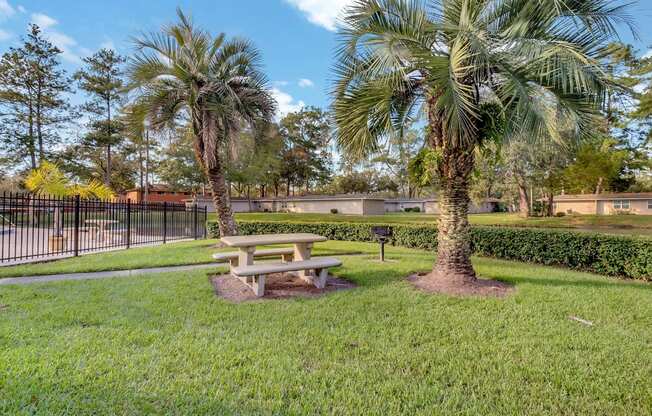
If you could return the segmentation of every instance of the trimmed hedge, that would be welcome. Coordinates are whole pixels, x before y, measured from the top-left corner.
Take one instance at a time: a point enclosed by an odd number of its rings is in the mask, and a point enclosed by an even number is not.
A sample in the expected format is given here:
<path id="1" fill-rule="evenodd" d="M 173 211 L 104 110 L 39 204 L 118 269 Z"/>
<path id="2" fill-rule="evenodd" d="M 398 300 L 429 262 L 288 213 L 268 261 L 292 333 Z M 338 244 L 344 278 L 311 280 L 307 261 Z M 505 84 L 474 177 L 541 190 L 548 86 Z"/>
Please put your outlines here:
<path id="1" fill-rule="evenodd" d="M 647 280 L 652 280 L 652 239 L 645 238 L 565 231 L 527 228 L 491 227 L 471 227 L 472 248 L 476 255 L 548 265 L 556 265 L 608 275 Z M 242 235 L 258 234 L 310 232 L 325 236 L 332 240 L 371 242 L 375 240 L 371 232 L 371 226 L 384 224 L 344 223 L 317 223 L 244 221 L 237 224 Z M 436 228 L 432 226 L 392 225 L 393 236 L 390 243 L 399 246 L 430 250 L 437 249 Z M 207 226 L 209 235 L 216 238 L 220 235 L 215 222 L 208 222 Z"/>

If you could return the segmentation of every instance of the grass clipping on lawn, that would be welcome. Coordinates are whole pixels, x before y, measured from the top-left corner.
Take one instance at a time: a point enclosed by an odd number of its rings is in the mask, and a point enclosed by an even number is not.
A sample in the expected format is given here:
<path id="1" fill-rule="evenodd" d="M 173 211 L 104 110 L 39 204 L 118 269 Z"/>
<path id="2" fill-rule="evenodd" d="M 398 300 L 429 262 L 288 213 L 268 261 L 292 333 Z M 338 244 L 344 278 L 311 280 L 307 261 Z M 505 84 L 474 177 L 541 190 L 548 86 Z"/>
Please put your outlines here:
<path id="1" fill-rule="evenodd" d="M 252 289 L 236 278 L 229 274 L 224 274 L 211 277 L 211 281 L 216 295 L 228 301 L 236 303 L 266 299 L 284 299 L 298 297 L 317 297 L 335 291 L 354 288 L 356 285 L 343 279 L 329 275 L 324 289 L 320 289 L 298 277 L 297 275 L 289 273 L 273 273 L 265 275 L 265 292 L 262 298 L 256 297 Z"/>
<path id="2" fill-rule="evenodd" d="M 486 297 L 495 297 L 502 298 L 512 293 L 516 289 L 511 285 L 500 281 L 487 279 L 463 280 L 455 277 L 451 277 L 433 272 L 411 274 L 406 279 L 417 288 L 428 293 L 438 293 L 461 297 L 473 296 Z"/>

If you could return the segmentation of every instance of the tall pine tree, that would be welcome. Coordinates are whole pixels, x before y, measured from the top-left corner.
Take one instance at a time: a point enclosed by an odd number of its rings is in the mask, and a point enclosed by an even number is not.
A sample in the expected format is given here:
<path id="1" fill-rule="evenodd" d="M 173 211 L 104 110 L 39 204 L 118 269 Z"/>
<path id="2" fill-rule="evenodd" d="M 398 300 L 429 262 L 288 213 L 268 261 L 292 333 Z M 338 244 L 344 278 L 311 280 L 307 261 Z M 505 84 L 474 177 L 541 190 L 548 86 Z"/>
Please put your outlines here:
<path id="1" fill-rule="evenodd" d="M 65 94 L 70 91 L 71 81 L 66 75 L 66 71 L 60 68 L 59 55 L 63 52 L 46 39 L 37 25 L 30 25 L 28 34 L 20 48 L 10 48 L 0 59 L 0 138 L 11 151 L 10 155 L 14 162 L 21 165 L 27 157 L 32 169 L 47 158 L 61 141 L 60 131 L 63 124 L 70 120 L 69 105 Z"/>
<path id="2" fill-rule="evenodd" d="M 89 100 L 81 107 L 90 117 L 89 132 L 84 139 L 86 145 L 105 148 L 106 156 L 104 170 L 104 181 L 106 185 L 111 185 L 112 165 L 112 147 L 118 145 L 122 140 L 122 123 L 115 115 L 124 99 L 123 65 L 126 59 L 110 49 L 102 49 L 93 55 L 84 59 L 85 67 L 76 72 L 74 77 L 78 82 L 79 87 L 88 94 Z"/>

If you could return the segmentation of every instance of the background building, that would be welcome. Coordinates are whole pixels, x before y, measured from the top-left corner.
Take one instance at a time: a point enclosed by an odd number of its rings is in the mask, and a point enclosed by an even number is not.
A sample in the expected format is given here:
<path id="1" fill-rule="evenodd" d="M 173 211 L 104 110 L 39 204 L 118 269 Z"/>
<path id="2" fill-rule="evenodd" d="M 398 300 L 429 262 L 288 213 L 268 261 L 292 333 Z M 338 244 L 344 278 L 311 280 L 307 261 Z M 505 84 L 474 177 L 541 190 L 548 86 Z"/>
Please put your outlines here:
<path id="1" fill-rule="evenodd" d="M 608 215 L 623 213 L 648 215 L 652 215 L 652 193 L 607 193 L 603 194 L 591 194 L 559 195 L 554 197 L 554 213 L 577 214 Z"/>
<path id="2" fill-rule="evenodd" d="M 333 209 L 340 214 L 367 215 L 382 215 L 387 212 L 405 212 L 405 208 L 410 209 L 418 208 L 420 212 L 438 214 L 439 210 L 438 200 L 432 199 L 388 199 L 367 195 L 315 195 L 311 196 L 299 196 L 287 198 L 255 198 L 250 200 L 237 198 L 231 199 L 231 205 L 234 212 L 280 212 L 303 213 L 331 213 Z M 478 213 L 495 212 L 498 203 L 498 199 L 489 199 L 478 205 L 472 203 L 469 209 L 469 213 Z M 200 208 L 206 206 L 209 212 L 215 212 L 211 196 L 200 196 L 194 199 L 190 198 L 184 200 L 187 204 L 197 203 Z"/>
<path id="3" fill-rule="evenodd" d="M 161 202 L 182 203 L 186 200 L 192 197 L 193 193 L 188 191 L 176 191 L 172 189 L 167 185 L 159 184 L 151 184 L 147 190 L 147 202 Z M 132 189 L 126 191 L 120 195 L 120 199 L 124 200 L 129 199 L 133 202 L 145 202 L 145 191 L 141 187 Z"/>

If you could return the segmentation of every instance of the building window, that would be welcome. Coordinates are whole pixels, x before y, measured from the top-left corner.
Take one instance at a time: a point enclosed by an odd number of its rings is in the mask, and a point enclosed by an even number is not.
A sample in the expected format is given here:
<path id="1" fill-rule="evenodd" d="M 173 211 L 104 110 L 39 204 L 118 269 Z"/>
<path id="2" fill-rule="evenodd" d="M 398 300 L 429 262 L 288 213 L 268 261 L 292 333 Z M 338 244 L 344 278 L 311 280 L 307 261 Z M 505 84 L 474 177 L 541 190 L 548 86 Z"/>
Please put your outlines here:
<path id="1" fill-rule="evenodd" d="M 648 200 L 647 203 L 647 207 L 648 209 L 652 209 L 652 200 Z"/>
<path id="2" fill-rule="evenodd" d="M 613 203 L 613 208 L 616 209 L 629 210 L 630 208 L 630 201 L 628 200 L 614 200 Z"/>

